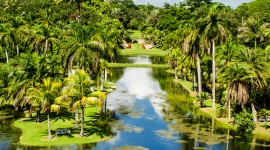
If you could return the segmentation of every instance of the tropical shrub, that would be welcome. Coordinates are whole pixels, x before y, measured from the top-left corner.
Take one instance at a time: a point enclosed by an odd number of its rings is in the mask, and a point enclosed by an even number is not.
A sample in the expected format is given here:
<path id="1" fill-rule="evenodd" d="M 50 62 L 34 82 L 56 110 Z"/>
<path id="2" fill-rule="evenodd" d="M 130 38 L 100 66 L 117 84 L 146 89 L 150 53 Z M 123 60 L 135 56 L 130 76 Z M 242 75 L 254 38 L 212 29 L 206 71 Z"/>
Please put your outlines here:
<path id="1" fill-rule="evenodd" d="M 255 125 L 253 121 L 253 117 L 252 114 L 246 112 L 242 112 L 238 114 L 237 114 L 235 118 L 235 123 L 237 126 L 237 131 L 241 132 L 242 133 L 250 133 L 255 129 Z"/>

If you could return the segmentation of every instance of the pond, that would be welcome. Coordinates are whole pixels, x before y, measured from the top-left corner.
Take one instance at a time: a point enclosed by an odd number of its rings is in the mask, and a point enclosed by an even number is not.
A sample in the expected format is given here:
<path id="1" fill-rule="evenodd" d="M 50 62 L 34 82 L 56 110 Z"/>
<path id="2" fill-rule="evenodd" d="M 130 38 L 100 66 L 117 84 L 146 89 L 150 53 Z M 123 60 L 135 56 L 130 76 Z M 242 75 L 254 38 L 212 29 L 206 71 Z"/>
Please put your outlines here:
<path id="1" fill-rule="evenodd" d="M 113 130 L 116 134 L 113 138 L 107 141 L 91 144 L 75 144 L 64 146 L 34 147 L 30 146 L 24 146 L 17 144 L 19 140 L 20 131 L 12 126 L 13 120 L 0 120 L 0 150 L 13 149 L 82 149 L 107 150 L 111 149 L 120 150 L 128 150 L 132 149 L 137 150 L 145 149 L 156 150 L 172 150 L 211 149 L 216 150 L 239 149 L 247 150 L 248 149 L 270 149 L 269 145 L 269 141 L 258 140 L 249 136 L 245 137 L 240 137 L 231 131 L 219 128 L 214 120 L 197 115 L 195 110 L 190 103 L 183 101 L 179 107 L 172 106 L 167 103 L 167 96 L 177 96 L 174 98 L 187 98 L 187 93 L 173 83 L 171 75 L 167 74 L 165 70 L 160 69 L 142 68 L 126 68 L 122 69 L 114 69 L 111 80 L 115 81 L 118 87 L 115 91 L 109 94 L 107 100 L 107 108 L 116 111 L 116 120 L 111 123 Z M 141 63 L 148 64 L 153 63 L 149 57 L 128 57 L 127 60 L 133 63 Z"/>

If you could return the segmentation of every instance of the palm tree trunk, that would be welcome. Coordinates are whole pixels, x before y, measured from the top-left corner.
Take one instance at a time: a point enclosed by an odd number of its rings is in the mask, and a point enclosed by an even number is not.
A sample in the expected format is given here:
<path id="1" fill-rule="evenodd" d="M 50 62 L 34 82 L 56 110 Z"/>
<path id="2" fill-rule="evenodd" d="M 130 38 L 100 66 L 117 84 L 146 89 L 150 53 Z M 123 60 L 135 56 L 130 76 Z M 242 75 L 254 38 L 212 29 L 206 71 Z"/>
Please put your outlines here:
<path id="1" fill-rule="evenodd" d="M 200 58 L 198 52 L 196 58 L 197 56 L 197 68 L 198 82 L 198 95 L 201 99 L 202 88 L 201 77 L 201 73 Z"/>
<path id="2" fill-rule="evenodd" d="M 107 82 L 107 78 L 108 74 L 107 70 L 105 70 L 105 74 L 104 81 Z"/>
<path id="3" fill-rule="evenodd" d="M 39 123 L 40 121 L 40 110 L 37 110 L 36 113 L 37 113 L 36 116 L 36 123 Z"/>
<path id="4" fill-rule="evenodd" d="M 19 55 L 19 47 L 17 43 L 16 47 L 17 51 L 17 55 Z"/>
<path id="5" fill-rule="evenodd" d="M 231 116 L 231 110 L 230 112 L 231 108 L 231 102 L 229 98 L 228 103 L 228 117 L 230 120 Z"/>
<path id="6" fill-rule="evenodd" d="M 215 42 L 213 39 L 212 44 L 212 108 L 215 109 L 215 75 L 216 77 L 215 70 Z"/>
<path id="7" fill-rule="evenodd" d="M 78 128 L 79 127 L 78 124 L 78 117 L 79 119 L 78 112 L 78 108 L 76 108 L 75 117 L 75 123 L 74 128 Z"/>
<path id="8" fill-rule="evenodd" d="M 47 56 L 48 44 L 48 40 L 46 38 L 45 45 L 45 56 Z"/>
<path id="9" fill-rule="evenodd" d="M 32 105 L 29 109 L 29 118 L 32 118 Z"/>
<path id="10" fill-rule="evenodd" d="M 83 131 L 84 133 L 84 107 L 81 107 L 81 112 L 82 110 L 81 115 L 81 129 L 80 136 L 83 137 L 84 136 Z"/>
<path id="11" fill-rule="evenodd" d="M 77 3 L 78 14 L 76 18 L 78 22 L 79 24 L 80 22 L 80 14 L 81 8 L 79 0 Z"/>
<path id="12" fill-rule="evenodd" d="M 6 61 L 8 64 L 9 60 L 8 53 L 7 51 L 7 48 L 5 48 Z"/>
<path id="13" fill-rule="evenodd" d="M 193 91 L 196 92 L 196 87 L 195 89 L 196 85 L 196 76 L 194 72 L 193 79 Z"/>
<path id="14" fill-rule="evenodd" d="M 256 123 L 258 121 L 257 116 L 257 111 L 256 110 L 253 102 L 251 102 L 252 113 L 253 117 L 253 121 Z M 265 119 L 266 119 L 266 118 L 265 117 Z"/>
<path id="15" fill-rule="evenodd" d="M 50 123 L 50 119 L 49 112 L 47 113 L 48 125 L 48 138 L 51 139 L 52 138 L 51 134 Z"/>
<path id="16" fill-rule="evenodd" d="M 175 80 L 178 80 L 178 71 L 176 66 L 175 71 Z"/>
<path id="17" fill-rule="evenodd" d="M 104 70 L 102 70 L 101 74 L 101 78 L 100 81 L 101 79 L 100 84 L 100 89 L 102 92 L 103 88 L 103 84 L 104 80 L 103 82 L 104 78 Z"/>

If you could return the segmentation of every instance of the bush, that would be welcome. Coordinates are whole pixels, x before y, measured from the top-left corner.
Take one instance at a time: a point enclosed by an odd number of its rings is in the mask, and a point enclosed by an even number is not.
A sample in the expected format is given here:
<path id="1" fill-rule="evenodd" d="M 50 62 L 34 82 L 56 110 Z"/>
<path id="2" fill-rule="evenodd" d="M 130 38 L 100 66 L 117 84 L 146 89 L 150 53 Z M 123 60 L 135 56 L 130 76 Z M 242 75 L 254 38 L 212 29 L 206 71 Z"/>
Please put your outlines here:
<path id="1" fill-rule="evenodd" d="M 255 124 L 254 124 L 252 115 L 246 112 L 242 112 L 238 114 L 237 114 L 235 118 L 235 124 L 237 125 L 237 129 L 239 132 L 246 133 L 250 133 L 254 130 L 255 126 Z"/>

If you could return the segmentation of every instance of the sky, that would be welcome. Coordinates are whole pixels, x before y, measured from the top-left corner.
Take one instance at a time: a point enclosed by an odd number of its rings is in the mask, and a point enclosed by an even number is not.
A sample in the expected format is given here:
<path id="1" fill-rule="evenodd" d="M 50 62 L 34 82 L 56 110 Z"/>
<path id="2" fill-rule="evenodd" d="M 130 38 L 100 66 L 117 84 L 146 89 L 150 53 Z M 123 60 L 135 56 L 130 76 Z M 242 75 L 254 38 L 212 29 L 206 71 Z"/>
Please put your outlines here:
<path id="1" fill-rule="evenodd" d="M 172 4 L 178 3 L 182 1 L 185 1 L 183 0 L 133 0 L 135 4 L 148 4 L 148 3 L 153 5 L 161 7 L 162 5 L 163 7 L 163 4 L 167 2 L 167 3 Z M 254 0 L 212 0 L 212 2 L 220 2 L 228 6 L 229 6 L 234 9 L 235 8 L 241 4 L 243 3 L 247 3 L 252 1 Z"/>

